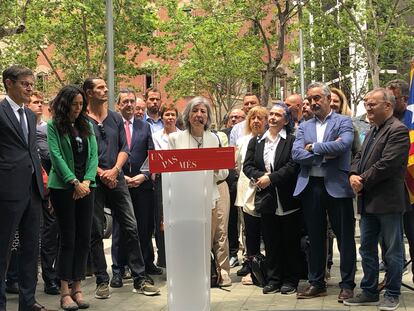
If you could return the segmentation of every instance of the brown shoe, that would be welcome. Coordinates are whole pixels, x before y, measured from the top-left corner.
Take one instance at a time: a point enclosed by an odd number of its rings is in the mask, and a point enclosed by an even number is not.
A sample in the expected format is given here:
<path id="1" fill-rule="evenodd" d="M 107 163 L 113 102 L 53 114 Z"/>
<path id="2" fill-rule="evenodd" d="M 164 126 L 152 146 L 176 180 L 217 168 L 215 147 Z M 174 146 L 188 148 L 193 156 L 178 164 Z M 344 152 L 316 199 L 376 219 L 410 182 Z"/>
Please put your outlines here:
<path id="1" fill-rule="evenodd" d="M 354 294 L 352 289 L 350 289 L 342 288 L 338 296 L 338 302 L 341 303 L 345 300 L 352 298 L 353 298 Z"/>
<path id="2" fill-rule="evenodd" d="M 309 299 L 319 297 L 327 296 L 327 292 L 326 288 L 319 288 L 311 285 L 303 292 L 297 293 L 297 299 Z"/>

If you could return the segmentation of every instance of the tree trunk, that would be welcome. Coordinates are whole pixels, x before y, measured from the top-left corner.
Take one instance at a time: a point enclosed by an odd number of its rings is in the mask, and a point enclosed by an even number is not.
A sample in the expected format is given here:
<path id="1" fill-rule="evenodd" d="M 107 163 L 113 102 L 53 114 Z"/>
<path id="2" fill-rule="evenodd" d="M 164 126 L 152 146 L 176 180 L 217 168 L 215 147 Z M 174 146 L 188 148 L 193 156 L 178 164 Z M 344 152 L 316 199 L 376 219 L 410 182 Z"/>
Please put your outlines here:
<path id="1" fill-rule="evenodd" d="M 372 83 L 372 87 L 375 88 L 381 87 L 380 86 L 380 81 L 379 76 L 380 72 L 380 68 L 378 65 L 378 57 L 376 53 L 371 53 L 367 52 L 367 56 Z"/>
<path id="2" fill-rule="evenodd" d="M 266 71 L 264 75 L 262 89 L 260 101 L 262 106 L 267 107 L 269 101 L 270 93 L 272 85 L 274 73 L 274 71 L 271 65 L 268 65 Z"/>

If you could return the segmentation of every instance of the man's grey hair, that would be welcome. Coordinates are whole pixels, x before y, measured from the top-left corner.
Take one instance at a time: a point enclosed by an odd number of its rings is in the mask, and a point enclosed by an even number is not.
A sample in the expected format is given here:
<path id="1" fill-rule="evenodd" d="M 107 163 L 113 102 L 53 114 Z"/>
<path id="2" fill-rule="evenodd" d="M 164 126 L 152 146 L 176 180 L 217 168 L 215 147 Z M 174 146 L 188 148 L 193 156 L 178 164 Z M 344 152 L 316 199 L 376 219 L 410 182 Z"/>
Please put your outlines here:
<path id="1" fill-rule="evenodd" d="M 378 92 L 382 94 L 384 103 L 385 102 L 390 103 L 393 109 L 395 108 L 396 102 L 395 96 L 392 94 L 393 93 L 385 88 L 383 88 L 379 87 L 374 89 L 366 95 L 373 95 L 373 94 Z"/>
<path id="2" fill-rule="evenodd" d="M 137 98 L 135 90 L 131 88 L 123 88 L 125 89 L 121 89 L 118 93 L 116 101 L 117 105 L 118 104 L 120 103 L 121 95 L 122 94 L 128 94 L 132 93 L 134 96 L 136 101 L 136 97 Z"/>
<path id="3" fill-rule="evenodd" d="M 210 128 L 212 121 L 212 112 L 210 104 L 210 102 L 207 98 L 200 96 L 198 96 L 189 101 L 184 111 L 183 112 L 183 119 L 185 127 L 190 130 L 191 129 L 191 125 L 189 119 L 190 119 L 190 115 L 194 107 L 201 104 L 205 106 L 207 110 L 207 115 L 208 117 L 207 122 L 204 126 L 204 130 L 208 130 Z"/>
<path id="4" fill-rule="evenodd" d="M 386 88 L 393 90 L 394 89 L 399 89 L 401 94 L 401 96 L 409 97 L 409 84 L 405 81 L 401 79 L 395 79 L 390 81 L 386 84 Z"/>
<path id="5" fill-rule="evenodd" d="M 313 82 L 309 84 L 307 88 L 307 91 L 313 88 L 321 88 L 323 92 L 324 96 L 329 97 L 330 97 L 331 93 L 331 91 L 329 87 L 325 84 L 321 82 Z"/>

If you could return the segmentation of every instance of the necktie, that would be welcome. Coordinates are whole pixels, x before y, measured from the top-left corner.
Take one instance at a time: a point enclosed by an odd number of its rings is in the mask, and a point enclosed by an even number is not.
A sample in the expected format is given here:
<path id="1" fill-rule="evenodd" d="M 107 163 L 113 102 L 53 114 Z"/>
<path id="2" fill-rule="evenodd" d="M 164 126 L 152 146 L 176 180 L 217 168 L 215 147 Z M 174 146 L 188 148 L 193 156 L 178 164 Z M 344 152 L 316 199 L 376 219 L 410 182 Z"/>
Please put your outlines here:
<path id="1" fill-rule="evenodd" d="M 24 138 L 26 142 L 27 144 L 28 142 L 28 131 L 26 123 L 24 119 L 24 112 L 23 108 L 19 108 L 18 111 L 20 118 L 20 125 L 22 129 Z"/>
<path id="2" fill-rule="evenodd" d="M 131 123 L 128 121 L 126 121 L 124 122 L 126 135 L 127 142 L 129 149 L 131 146 L 131 133 L 129 125 Z"/>

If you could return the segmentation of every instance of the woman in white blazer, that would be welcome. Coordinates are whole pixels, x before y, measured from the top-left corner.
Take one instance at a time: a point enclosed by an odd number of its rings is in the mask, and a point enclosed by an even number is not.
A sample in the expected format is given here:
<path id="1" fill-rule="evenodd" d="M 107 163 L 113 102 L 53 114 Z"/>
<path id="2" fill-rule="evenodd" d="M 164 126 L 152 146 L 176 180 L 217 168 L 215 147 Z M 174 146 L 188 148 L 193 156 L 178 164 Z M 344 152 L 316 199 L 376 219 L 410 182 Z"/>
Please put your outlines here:
<path id="1" fill-rule="evenodd" d="M 210 127 L 212 118 L 212 113 L 209 101 L 205 97 L 198 96 L 189 101 L 183 113 L 183 120 L 186 128 L 184 131 L 172 133 L 168 136 L 169 144 L 169 149 L 211 148 L 225 146 L 226 142 L 221 141 L 218 135 L 210 131 Z M 225 180 L 228 174 L 228 169 L 214 170 L 213 184 L 211 233 L 212 247 L 217 263 L 221 270 L 221 275 L 220 286 L 231 286 L 231 281 L 229 275 L 230 271 L 229 258 L 229 252 L 227 231 L 230 200 L 228 186 Z"/>

